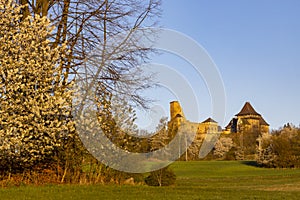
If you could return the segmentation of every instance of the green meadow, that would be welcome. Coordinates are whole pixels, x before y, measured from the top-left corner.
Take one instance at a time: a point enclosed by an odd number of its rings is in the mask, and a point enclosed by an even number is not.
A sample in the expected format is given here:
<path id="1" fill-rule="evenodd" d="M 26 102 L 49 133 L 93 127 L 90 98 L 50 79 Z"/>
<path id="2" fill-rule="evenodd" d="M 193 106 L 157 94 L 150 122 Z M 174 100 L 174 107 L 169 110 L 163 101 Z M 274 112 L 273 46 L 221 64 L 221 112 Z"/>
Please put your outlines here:
<path id="1" fill-rule="evenodd" d="M 136 185 L 132 186 L 128 185 L 58 185 L 36 186 L 25 186 L 5 188 L 0 188 L 0 200 L 9 199 L 15 200 L 20 199 L 76 199 L 80 200 L 85 199 L 152 199 L 160 199 L 293 199 L 297 200 L 300 199 L 300 169 L 266 169 L 256 167 L 254 162 L 222 161 L 199 161 L 197 162 L 174 162 L 171 166 L 177 176 L 177 180 L 175 186 L 163 187 L 152 187 L 144 185 Z"/>

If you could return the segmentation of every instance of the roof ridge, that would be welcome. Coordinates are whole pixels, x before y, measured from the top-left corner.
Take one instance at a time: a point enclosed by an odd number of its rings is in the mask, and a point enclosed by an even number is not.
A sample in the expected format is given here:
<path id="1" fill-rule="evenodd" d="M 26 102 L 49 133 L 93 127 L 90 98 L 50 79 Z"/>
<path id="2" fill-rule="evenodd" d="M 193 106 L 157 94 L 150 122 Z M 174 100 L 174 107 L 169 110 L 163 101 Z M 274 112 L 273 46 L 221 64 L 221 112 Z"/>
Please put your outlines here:
<path id="1" fill-rule="evenodd" d="M 234 116 L 252 115 L 255 115 L 262 116 L 258 113 L 257 113 L 250 103 L 251 102 L 246 102 L 245 104 L 239 113 Z"/>
<path id="2" fill-rule="evenodd" d="M 208 118 L 204 121 L 201 123 L 213 122 L 214 123 L 218 123 L 210 117 Z"/>

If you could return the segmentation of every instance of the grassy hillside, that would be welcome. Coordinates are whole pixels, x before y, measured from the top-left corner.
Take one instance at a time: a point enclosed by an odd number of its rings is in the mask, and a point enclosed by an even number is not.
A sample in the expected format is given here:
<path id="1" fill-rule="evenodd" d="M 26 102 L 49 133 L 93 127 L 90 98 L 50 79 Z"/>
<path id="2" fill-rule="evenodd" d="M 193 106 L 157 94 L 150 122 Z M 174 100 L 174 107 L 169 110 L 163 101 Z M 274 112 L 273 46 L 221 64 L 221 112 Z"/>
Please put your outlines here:
<path id="1" fill-rule="evenodd" d="M 177 188 L 186 188 L 187 193 L 195 199 L 244 199 L 300 199 L 300 170 L 290 169 L 265 169 L 256 167 L 253 162 L 212 161 L 214 162 L 189 162 L 189 164 L 181 162 L 174 163 L 172 166 L 177 175 Z"/>
<path id="2" fill-rule="evenodd" d="M 4 189 L 0 189 L 0 199 L 86 199 L 179 199 L 296 199 L 300 199 L 300 169 L 264 169 L 255 167 L 252 162 L 240 162 L 212 161 L 210 162 L 176 162 L 171 166 L 174 170 L 177 176 L 176 186 L 157 188 L 159 187 L 139 186 L 94 185 L 88 186 L 69 185 L 49 186 L 44 186 L 36 187 L 30 186 L 16 187 Z"/>

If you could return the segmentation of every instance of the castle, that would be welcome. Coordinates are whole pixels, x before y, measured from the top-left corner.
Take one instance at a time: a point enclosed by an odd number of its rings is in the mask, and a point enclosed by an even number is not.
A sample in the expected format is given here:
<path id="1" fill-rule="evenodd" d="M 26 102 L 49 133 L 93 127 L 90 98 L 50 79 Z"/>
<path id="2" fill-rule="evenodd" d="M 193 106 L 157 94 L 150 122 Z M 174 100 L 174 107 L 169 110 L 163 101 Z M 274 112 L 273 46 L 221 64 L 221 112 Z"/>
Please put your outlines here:
<path id="1" fill-rule="evenodd" d="M 236 117 L 232 119 L 226 127 L 224 131 L 224 133 L 228 134 L 230 133 L 245 132 L 254 132 L 265 133 L 269 133 L 269 125 L 259 113 L 257 113 L 250 103 L 251 102 L 246 102 L 245 104 L 239 113 L 234 116 Z"/>
<path id="2" fill-rule="evenodd" d="M 246 102 L 241 111 L 237 114 L 235 116 L 223 130 L 213 118 L 209 118 L 204 121 L 200 123 L 188 121 L 185 117 L 179 102 L 177 101 L 171 101 L 170 104 L 170 120 L 168 126 L 171 127 L 179 127 L 182 122 L 188 123 L 191 129 L 197 128 L 197 135 L 202 134 L 217 133 L 228 134 L 240 132 L 252 132 L 269 133 L 269 125 L 259 113 L 257 113 L 250 103 Z"/>
<path id="3" fill-rule="evenodd" d="M 193 129 L 197 128 L 197 134 L 214 133 L 220 132 L 221 131 L 221 127 L 220 126 L 219 127 L 217 122 L 210 118 L 209 118 L 204 121 L 200 123 L 194 122 L 192 122 L 186 119 L 184 115 L 181 107 L 179 102 L 177 101 L 174 101 L 170 102 L 170 116 L 169 127 L 179 127 L 181 123 L 188 123 L 191 129 Z"/>

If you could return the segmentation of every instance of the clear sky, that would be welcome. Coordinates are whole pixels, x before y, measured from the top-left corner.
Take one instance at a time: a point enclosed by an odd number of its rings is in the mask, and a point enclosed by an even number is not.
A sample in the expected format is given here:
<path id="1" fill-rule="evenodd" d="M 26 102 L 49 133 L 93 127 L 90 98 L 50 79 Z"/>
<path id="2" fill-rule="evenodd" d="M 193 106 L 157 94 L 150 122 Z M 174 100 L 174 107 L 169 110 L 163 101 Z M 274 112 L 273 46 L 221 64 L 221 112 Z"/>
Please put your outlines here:
<path id="1" fill-rule="evenodd" d="M 225 121 L 219 124 L 225 126 L 234 115 L 239 112 L 245 102 L 249 100 L 257 112 L 261 113 L 272 128 L 278 128 L 288 122 L 299 126 L 300 122 L 300 1 L 296 0 L 184 0 L 162 0 L 162 6 L 163 14 L 161 20 L 161 25 L 166 28 L 174 29 L 192 38 L 205 48 L 217 66 L 223 79 L 226 92 L 226 114 Z M 186 72 L 187 63 L 162 57 L 156 61 L 175 67 L 181 73 L 185 73 L 192 85 L 199 85 L 198 97 L 200 118 L 190 120 L 204 120 L 211 115 L 211 103 L 209 95 L 202 80 L 193 79 L 193 73 Z M 175 98 L 157 95 L 168 112 L 168 107 L 167 103 Z M 190 105 L 184 105 L 183 108 L 187 117 L 189 116 L 189 110 L 193 110 Z"/>

